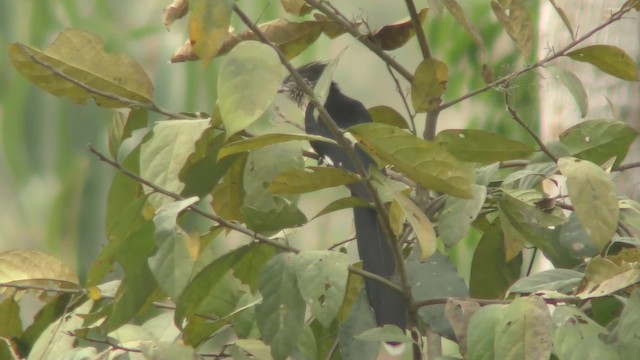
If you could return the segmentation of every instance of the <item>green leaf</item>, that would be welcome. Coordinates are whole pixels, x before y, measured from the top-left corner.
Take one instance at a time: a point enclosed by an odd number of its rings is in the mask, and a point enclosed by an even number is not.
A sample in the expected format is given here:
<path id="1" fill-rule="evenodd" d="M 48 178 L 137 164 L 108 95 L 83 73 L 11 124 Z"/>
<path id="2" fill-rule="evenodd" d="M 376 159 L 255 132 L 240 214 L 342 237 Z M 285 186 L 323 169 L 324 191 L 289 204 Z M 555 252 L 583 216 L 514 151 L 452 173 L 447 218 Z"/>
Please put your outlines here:
<path id="1" fill-rule="evenodd" d="M 422 61 L 418 66 L 414 74 L 413 81 L 411 87 L 411 99 L 415 112 L 427 112 L 436 108 L 442 102 L 441 98 L 446 89 L 446 84 L 448 80 L 448 68 L 446 64 L 433 58 L 429 58 Z"/>
<path id="2" fill-rule="evenodd" d="M 184 290 L 176 303 L 175 324 L 180 327 L 184 319 L 193 316 L 198 310 L 201 305 L 206 301 L 210 294 L 212 289 L 219 283 L 227 272 L 239 262 L 249 260 L 256 251 L 260 252 L 260 248 L 267 245 L 256 243 L 252 243 L 233 250 L 221 256 L 199 272 L 187 286 Z"/>
<path id="3" fill-rule="evenodd" d="M 495 351 L 495 359 L 549 359 L 552 350 L 551 331 L 551 317 L 547 305 L 542 298 L 534 296 L 527 298 L 518 298 L 502 310 L 502 315 L 496 326 Z"/>
<path id="4" fill-rule="evenodd" d="M 521 53 L 524 57 L 528 57 L 533 48 L 534 28 L 532 19 L 522 0 L 513 0 L 507 1 L 501 0 L 491 2 L 491 7 L 496 17 L 504 27 L 507 33 L 516 44 Z"/>
<path id="5" fill-rule="evenodd" d="M 509 287 L 513 282 L 519 278 L 522 261 L 522 256 L 521 252 L 510 261 L 506 261 L 503 234 L 501 227 L 499 223 L 493 223 L 485 232 L 477 246 L 473 256 L 469 289 L 471 297 L 490 299 L 502 298 Z"/>
<path id="6" fill-rule="evenodd" d="M 256 307 L 256 316 L 261 335 L 265 342 L 271 346 L 271 355 L 277 360 L 285 360 L 294 349 L 303 330 L 304 325 L 305 303 L 297 287 L 296 272 L 296 255 L 289 253 L 284 253 L 275 256 L 267 263 L 260 277 L 259 284 L 260 291 L 263 296 L 263 302 Z"/>
<path id="7" fill-rule="evenodd" d="M 332 212 L 349 208 L 358 207 L 369 207 L 370 205 L 367 201 L 359 197 L 346 197 L 334 201 L 329 204 L 322 209 L 319 213 L 315 215 L 312 219 L 314 219 Z"/>
<path id="8" fill-rule="evenodd" d="M 270 145 L 291 141 L 320 141 L 335 144 L 335 141 L 318 135 L 300 134 L 272 133 L 261 135 L 229 143 L 221 149 L 218 155 L 220 159 L 233 154 L 250 151 L 254 149 L 261 148 Z"/>
<path id="9" fill-rule="evenodd" d="M 179 194 L 185 186 L 179 179 L 179 173 L 186 162 L 190 154 L 194 152 L 196 143 L 204 131 L 209 125 L 209 120 L 168 120 L 157 123 L 154 128 L 152 137 L 142 144 L 140 156 L 140 176 L 145 179 L 166 190 Z M 171 198 L 161 194 L 150 194 L 149 201 L 157 210 L 161 205 L 171 202 Z M 152 189 L 145 187 L 145 193 L 151 193 Z"/>
<path id="10" fill-rule="evenodd" d="M 496 329 L 501 318 L 502 312 L 506 305 L 489 305 L 481 308 L 473 314 L 469 322 L 467 338 L 467 358 L 473 360 L 492 360 L 496 359 L 495 354 L 494 343 L 496 339 Z"/>
<path id="11" fill-rule="evenodd" d="M 126 250 L 120 251 L 114 254 L 114 258 L 123 267 L 125 275 L 119 287 L 111 307 L 107 308 L 108 314 L 107 318 L 100 326 L 103 331 L 108 332 L 125 324 L 135 317 L 144 307 L 150 305 L 155 299 L 153 295 L 159 288 L 149 268 L 147 261 L 155 249 L 155 244 L 153 236 L 154 228 L 152 221 L 147 221 L 125 239 Z"/>
<path id="12" fill-rule="evenodd" d="M 553 340 L 554 346 L 554 353 L 559 359 L 576 360 L 581 360 L 585 359 L 590 360 L 619 360 L 621 359 L 613 345 L 605 342 L 604 340 L 608 334 L 606 330 L 574 306 L 566 305 L 555 307 L 553 314 L 552 322 L 554 326 Z"/>
<path id="13" fill-rule="evenodd" d="M 126 117 L 122 112 L 114 112 L 111 125 L 109 129 L 109 151 L 113 159 L 118 159 L 118 154 L 120 147 L 124 141 L 132 136 L 133 131 L 147 127 L 148 121 L 148 113 L 147 109 L 133 108 Z"/>
<path id="14" fill-rule="evenodd" d="M 360 181 L 360 176 L 340 168 L 330 167 L 315 167 L 313 166 L 302 169 L 291 168 L 286 170 L 271 180 L 268 190 L 274 194 L 300 194 L 337 186 L 352 184 Z"/>
<path id="15" fill-rule="evenodd" d="M 418 249 L 414 248 L 407 261 L 406 266 L 413 297 L 415 301 L 423 301 L 436 298 L 459 297 L 468 297 L 469 293 L 465 281 L 459 276 L 455 267 L 447 257 L 441 253 L 437 251 L 425 261 L 421 261 L 419 257 Z M 434 331 L 450 339 L 454 339 L 454 332 L 444 313 L 444 305 L 432 305 L 420 307 L 418 313 L 422 321 Z"/>
<path id="16" fill-rule="evenodd" d="M 609 45 L 592 45 L 572 51 L 567 54 L 573 60 L 590 63 L 606 73 L 624 80 L 635 81 L 639 81 L 638 71 L 636 63 L 628 54 L 621 49 L 617 47 Z"/>
<path id="17" fill-rule="evenodd" d="M 28 348 L 30 350 L 34 343 L 41 337 L 44 330 L 64 313 L 68 310 L 69 303 L 72 298 L 72 294 L 61 294 L 45 305 L 38 312 L 33 318 L 33 323 L 25 329 L 20 339 L 20 349 Z"/>
<path id="18" fill-rule="evenodd" d="M 68 334 L 80 329 L 85 321 L 83 315 L 88 314 L 94 304 L 93 300 L 88 300 L 70 312 L 65 312 L 64 317 L 64 321 L 56 321 L 50 324 L 42 333 L 42 334 L 35 343 L 29 354 L 29 359 L 57 359 L 65 358 L 65 355 L 74 348 L 77 340 L 76 336 L 69 336 Z"/>
<path id="19" fill-rule="evenodd" d="M 199 346 L 209 338 L 212 334 L 221 329 L 243 310 L 242 309 L 236 310 L 236 305 L 239 301 L 245 292 L 241 288 L 240 282 L 227 271 L 213 287 L 208 289 L 208 294 L 198 307 L 197 313 L 187 318 L 186 323 L 187 323 L 182 332 L 182 338 L 185 343 L 195 347 Z M 204 318 L 198 314 L 204 314 L 216 318 L 216 320 Z"/>
<path id="20" fill-rule="evenodd" d="M 563 175 L 567 176 L 567 188 L 575 212 L 590 239 L 594 242 L 600 251 L 609 243 L 616 230 L 619 210 L 616 192 L 608 174 L 592 162 L 567 157 L 559 159 L 558 166 Z"/>
<path id="21" fill-rule="evenodd" d="M 574 99 L 583 119 L 587 115 L 588 109 L 588 97 L 585 88 L 580 80 L 573 72 L 554 66 L 545 67 L 553 76 L 556 79 L 568 90 Z"/>
<path id="22" fill-rule="evenodd" d="M 282 66 L 274 50 L 267 45 L 254 41 L 245 41 L 236 46 L 221 63 L 218 80 L 219 108 L 228 137 L 244 129 L 260 117 L 270 106 L 281 83 L 281 70 Z"/>
<path id="23" fill-rule="evenodd" d="M 355 337 L 356 339 L 361 340 L 379 342 L 390 342 L 407 343 L 411 343 L 412 339 L 404 333 L 405 332 L 396 326 L 392 325 L 385 325 L 382 327 L 377 327 L 367 330 L 360 334 Z"/>
<path id="24" fill-rule="evenodd" d="M 372 122 L 385 124 L 397 127 L 403 129 L 409 129 L 407 122 L 402 115 L 392 108 L 387 106 L 382 105 L 374 107 L 368 109 L 369 114 L 372 118 Z"/>
<path id="25" fill-rule="evenodd" d="M 0 303 L 0 317 L 3 321 L 0 325 L 0 337 L 9 339 L 13 338 L 17 338 L 21 336 L 23 331 L 22 326 L 22 322 L 20 318 L 20 309 L 19 305 L 15 300 L 13 296 L 5 297 Z"/>
<path id="26" fill-rule="evenodd" d="M 195 260 L 195 255 L 190 247 L 194 240 L 177 224 L 177 218 L 182 211 L 198 201 L 198 197 L 194 197 L 183 200 L 165 204 L 158 209 L 154 218 L 155 232 L 154 237 L 158 249 L 155 254 L 148 259 L 149 267 L 156 280 L 165 293 L 174 299 L 177 299 L 184 289 L 191 275 Z"/>
<path id="27" fill-rule="evenodd" d="M 461 199 L 453 197 L 448 197 L 444 207 L 439 216 L 438 221 L 438 228 L 439 236 L 443 243 L 449 247 L 453 246 L 459 241 L 467 236 L 468 229 L 471 224 L 476 218 L 480 212 L 484 203 L 487 193 L 486 186 L 472 185 L 473 199 Z"/>
<path id="28" fill-rule="evenodd" d="M 227 38 L 230 24 L 230 20 L 234 5 L 234 1 L 230 0 L 189 0 L 189 8 L 190 12 L 189 21 L 189 37 L 195 54 L 207 64 L 217 53 Z"/>
<path id="29" fill-rule="evenodd" d="M 612 158 L 616 157 L 613 167 L 619 166 L 625 158 L 631 145 L 638 136 L 639 132 L 622 121 L 612 120 L 588 120 L 580 123 L 566 130 L 559 136 L 560 142 L 564 144 L 569 150 L 572 156 L 593 162 L 600 165 Z"/>
<path id="30" fill-rule="evenodd" d="M 346 255 L 338 252 L 328 251 L 306 251 L 301 253 L 295 258 L 294 263 L 298 287 L 303 298 L 310 303 L 312 314 L 327 328 L 334 319 L 340 308 L 344 297 L 347 283 L 349 261 Z"/>
<path id="31" fill-rule="evenodd" d="M 282 197 L 272 197 L 274 207 L 267 210 L 258 208 L 248 205 L 244 205 L 241 210 L 242 217 L 249 229 L 258 232 L 269 232 L 278 231 L 287 228 L 296 227 L 304 225 L 307 221 L 305 214 L 297 207 Z"/>
<path id="32" fill-rule="evenodd" d="M 435 140 L 441 147 L 445 149 L 461 161 L 472 162 L 481 162 L 483 163 L 526 158 L 537 150 L 536 149 L 524 143 L 504 137 L 495 133 L 483 130 L 459 129 L 448 129 L 438 133 Z"/>
<path id="33" fill-rule="evenodd" d="M 505 243 L 506 259 L 510 260 L 519 253 L 526 242 L 531 242 L 538 247 L 538 242 L 530 239 L 532 231 L 531 227 L 538 229 L 548 229 L 548 227 L 560 225 L 567 221 L 561 209 L 557 208 L 553 208 L 550 210 L 539 207 L 537 203 L 545 199 L 541 193 L 535 190 L 530 189 L 524 190 L 515 190 L 503 189 L 503 196 L 499 197 L 498 202 L 498 210 L 505 238 Z"/>
<path id="34" fill-rule="evenodd" d="M 637 356 L 640 352 L 640 343 L 638 340 L 638 336 L 640 333 L 640 292 L 637 288 L 629 298 L 621 315 L 616 333 L 619 352 L 621 359 L 631 359 Z"/>
<path id="35" fill-rule="evenodd" d="M 360 340 L 355 337 L 367 330 L 374 328 L 376 325 L 373 312 L 368 302 L 364 291 L 361 290 L 351 307 L 347 320 L 339 325 L 339 339 L 340 352 L 343 359 L 376 359 L 379 351 L 379 344 L 374 342 Z"/>
<path id="36" fill-rule="evenodd" d="M 185 185 L 180 194 L 184 197 L 196 196 L 203 197 L 212 191 L 240 155 L 230 156 L 223 159 L 218 158 L 225 141 L 226 134 L 221 130 L 210 127 L 204 130 L 199 138 L 195 143 L 195 150 L 186 158 L 184 166 L 180 169 L 179 180 Z"/>
<path id="37" fill-rule="evenodd" d="M 242 154 L 238 159 L 237 158 L 223 178 L 222 182 L 215 186 L 211 194 L 212 199 L 211 204 L 216 213 L 225 219 L 243 222 L 241 211 L 245 195 L 244 186 L 244 172 L 247 156 Z"/>
<path id="38" fill-rule="evenodd" d="M 393 165 L 406 176 L 428 189 L 445 193 L 462 198 L 472 198 L 471 187 L 473 173 L 446 151 L 436 144 L 430 143 L 414 136 L 398 128 L 387 125 L 370 123 L 372 124 L 360 124 L 352 127 L 348 130 L 362 145 L 367 152 L 375 157 Z"/>
<path id="39" fill-rule="evenodd" d="M 117 55 L 107 54 L 103 49 L 104 41 L 97 36 L 86 31 L 74 29 L 67 29 L 59 34 L 51 45 L 42 51 L 19 43 L 13 43 L 8 45 L 8 55 L 14 67 L 23 75 L 36 85 L 56 96 L 65 96 L 75 103 L 84 104 L 90 98 L 94 99 L 97 105 L 112 108 L 129 107 L 129 102 L 147 104 L 152 103 L 153 86 L 149 78 L 142 68 L 134 61 L 124 55 Z M 100 92 L 126 99 L 127 103 L 108 97 L 88 92 L 87 87 Z M 62 72 L 67 77 L 73 79 L 76 83 L 69 81 L 58 74 Z M 49 68 L 56 70 L 57 74 Z M 82 84 L 84 88 L 78 85 Z"/>
<path id="40" fill-rule="evenodd" d="M 573 258 L 582 260 L 599 254 L 600 250 L 600 246 L 591 239 L 575 212 L 570 214 L 567 222 L 560 228 L 560 245 L 567 250 L 568 254 Z"/>
<path id="41" fill-rule="evenodd" d="M 268 191 L 268 185 L 271 180 L 283 171 L 290 168 L 303 168 L 304 164 L 301 153 L 300 143 L 289 142 L 267 146 L 250 152 L 245 168 L 243 181 L 246 194 L 241 211 L 242 217 L 249 228 L 255 231 L 269 232 L 302 225 L 307 222 L 306 216 L 295 206 L 297 195 L 274 195 Z"/>
<path id="42" fill-rule="evenodd" d="M 564 293 L 571 293 L 576 289 L 584 274 L 574 270 L 564 269 L 551 269 L 534 274 L 520 279 L 509 288 L 508 292 L 527 293 L 539 293 L 543 291 L 558 291 Z"/>

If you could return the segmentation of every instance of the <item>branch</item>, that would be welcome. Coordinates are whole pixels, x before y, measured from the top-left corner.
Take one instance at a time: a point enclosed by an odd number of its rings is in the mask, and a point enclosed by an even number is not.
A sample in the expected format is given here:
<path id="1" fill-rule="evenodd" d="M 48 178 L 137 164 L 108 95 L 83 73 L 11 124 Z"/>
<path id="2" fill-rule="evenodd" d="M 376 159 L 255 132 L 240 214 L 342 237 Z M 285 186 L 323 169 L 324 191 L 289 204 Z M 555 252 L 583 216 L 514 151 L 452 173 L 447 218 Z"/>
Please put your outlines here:
<path id="1" fill-rule="evenodd" d="M 129 107 L 138 107 L 161 114 L 173 119 L 197 119 L 197 118 L 177 113 L 171 112 L 158 106 L 152 101 L 149 103 L 140 102 L 111 93 L 96 89 L 67 75 L 63 72 L 36 57 L 32 51 L 27 47 L 21 44 L 18 44 L 30 59 L 34 62 L 44 67 L 59 77 L 77 86 L 91 94 L 97 95 L 103 97 L 119 102 L 128 106 Z"/>
<path id="2" fill-rule="evenodd" d="M 244 227 L 234 222 L 229 221 L 216 215 L 207 212 L 194 205 L 189 205 L 186 209 L 194 212 L 223 226 L 247 235 L 255 240 L 275 247 L 281 250 L 297 254 L 301 251 L 296 248 L 266 237 Z M 98 157 L 99 160 L 104 162 L 113 167 L 129 178 L 152 189 L 156 192 L 169 197 L 177 201 L 184 200 L 182 196 L 167 190 L 135 174 L 121 166 L 120 164 L 110 159 L 95 149 L 92 145 L 88 145 L 89 151 Z M 352 273 L 377 281 L 402 293 L 403 289 L 395 283 L 379 275 L 352 266 L 348 266 L 348 270 Z"/>
<path id="3" fill-rule="evenodd" d="M 0 288 L 13 288 L 19 290 L 32 290 L 49 292 L 53 292 L 63 294 L 83 294 L 86 292 L 85 289 L 79 288 L 74 289 L 54 288 L 49 288 L 44 286 L 32 285 L 15 284 L 10 282 L 6 282 L 4 283 L 0 283 Z"/>
<path id="4" fill-rule="evenodd" d="M 108 339 L 100 339 L 88 337 L 84 337 L 77 336 L 73 333 L 69 332 L 66 332 L 67 335 L 75 337 L 89 342 L 106 345 L 107 346 L 114 350 L 118 350 L 131 353 L 142 353 L 142 350 L 139 348 L 126 347 L 117 343 L 115 343 Z M 223 346 L 223 350 L 219 353 L 215 354 L 211 353 L 199 353 L 194 351 L 197 356 L 218 359 L 227 358 L 231 358 L 231 355 L 225 354 L 222 352 L 227 348 Z M 151 342 L 151 340 L 148 341 Z"/>
<path id="5" fill-rule="evenodd" d="M 613 14 L 610 18 L 581 37 L 573 41 L 556 53 L 551 54 L 539 61 L 520 70 L 505 76 L 481 88 L 477 89 L 458 98 L 440 105 L 437 110 L 441 111 L 450 107 L 458 103 L 488 90 L 507 83 L 527 72 L 536 68 L 541 67 L 557 58 L 565 55 L 570 50 L 601 30 L 613 23 L 622 19 L 623 15 L 632 10 L 634 8 L 630 7 L 628 8 L 622 8 Z"/>
<path id="6" fill-rule="evenodd" d="M 326 16 L 340 25 L 357 40 L 378 56 L 386 63 L 393 68 L 403 77 L 409 82 L 411 83 L 413 79 L 413 75 L 382 49 L 379 45 L 372 41 L 366 36 L 360 33 L 358 29 L 332 6 L 327 4 L 327 2 L 322 0 L 305 0 L 305 2 L 321 12 Z"/>
<path id="7" fill-rule="evenodd" d="M 613 169 L 612 170 L 612 171 L 617 172 L 622 172 L 626 170 L 632 169 L 640 167 L 640 162 L 632 162 L 634 163 L 623 164 Z"/>
<path id="8" fill-rule="evenodd" d="M 400 83 L 389 64 L 387 64 L 387 69 L 393 80 L 396 86 L 396 89 L 401 98 L 406 111 L 409 117 L 412 129 L 412 134 L 417 134 L 415 122 L 415 113 L 413 113 L 405 95 L 403 91 Z"/>
<path id="9" fill-rule="evenodd" d="M 484 306 L 498 304 L 508 304 L 512 303 L 516 299 L 510 299 L 506 300 L 500 299 L 485 299 L 467 298 L 450 297 L 446 298 L 435 298 L 416 302 L 412 305 L 416 308 L 427 306 L 438 305 L 442 305 L 446 304 L 449 300 L 458 300 L 473 301 L 477 303 L 481 306 Z M 548 304 L 555 305 L 561 303 L 576 303 L 582 302 L 585 300 L 577 297 L 568 297 L 560 299 L 552 298 L 548 298 L 541 297 Z"/>
<path id="10" fill-rule="evenodd" d="M 431 58 L 431 54 L 422 26 L 422 24 L 419 18 L 418 13 L 413 0 L 404 0 L 407 7 L 418 42 L 424 59 Z"/>
<path id="11" fill-rule="evenodd" d="M 508 89 L 504 91 L 504 100 L 508 111 L 511 115 L 514 120 L 525 129 L 534 140 L 538 143 L 540 150 L 544 152 L 554 163 L 557 163 L 558 159 L 546 146 L 538 135 L 519 117 L 515 109 L 510 106 L 509 99 L 509 95 Z"/>

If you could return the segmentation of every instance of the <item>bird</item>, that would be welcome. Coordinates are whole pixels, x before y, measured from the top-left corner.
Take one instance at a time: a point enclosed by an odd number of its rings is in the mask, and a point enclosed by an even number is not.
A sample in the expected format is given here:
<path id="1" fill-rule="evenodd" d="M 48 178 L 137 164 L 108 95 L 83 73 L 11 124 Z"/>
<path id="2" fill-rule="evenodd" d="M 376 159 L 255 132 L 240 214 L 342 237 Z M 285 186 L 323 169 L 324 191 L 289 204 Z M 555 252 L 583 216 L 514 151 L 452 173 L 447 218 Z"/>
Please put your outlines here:
<path id="1" fill-rule="evenodd" d="M 362 261 L 363 270 L 376 274 L 392 281 L 397 275 L 395 260 L 391 245 L 380 223 L 376 209 L 372 207 L 354 207 L 353 211 L 357 245 L 359 256 Z M 373 311 L 377 326 L 394 325 L 403 330 L 406 328 L 407 306 L 405 299 L 398 291 L 370 278 L 365 278 L 365 290 L 369 304 Z M 337 84 L 332 81 L 329 88 L 324 107 L 339 128 L 345 129 L 358 124 L 373 122 L 363 103 L 344 95 Z M 290 74 L 284 80 L 279 90 L 300 106 L 304 111 L 305 133 L 317 135 L 336 140 L 336 136 L 330 130 L 314 113 L 315 108 Z M 356 167 L 342 147 L 332 143 L 311 141 L 311 146 L 321 159 L 328 159 L 332 165 L 357 173 Z M 309 87 L 314 88 L 328 64 L 321 62 L 313 62 L 296 69 Z M 364 184 L 360 182 L 349 187 L 352 194 L 371 202 L 372 196 Z M 371 166 L 375 166 L 375 161 L 357 144 L 354 150 L 361 164 L 367 169 Z"/>

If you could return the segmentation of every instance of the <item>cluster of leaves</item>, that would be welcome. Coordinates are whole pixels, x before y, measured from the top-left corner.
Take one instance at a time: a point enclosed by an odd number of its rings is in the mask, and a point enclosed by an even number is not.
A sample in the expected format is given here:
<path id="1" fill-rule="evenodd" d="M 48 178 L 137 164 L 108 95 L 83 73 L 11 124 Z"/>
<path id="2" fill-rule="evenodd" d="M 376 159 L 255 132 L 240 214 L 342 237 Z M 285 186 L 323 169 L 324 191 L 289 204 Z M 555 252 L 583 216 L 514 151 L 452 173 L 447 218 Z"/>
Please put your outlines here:
<path id="1" fill-rule="evenodd" d="M 113 179 L 107 202 L 106 225 L 108 241 L 89 272 L 87 283 L 81 285 L 73 273 L 53 258 L 38 252 L 11 251 L 0 255 L 3 290 L 0 356 L 9 358 L 28 354 L 30 358 L 141 355 L 150 358 L 187 358 L 195 356 L 246 358 L 375 358 L 380 340 L 412 343 L 411 339 L 396 328 L 373 329 L 373 317 L 361 290 L 363 272 L 341 251 L 296 249 L 285 242 L 282 235 L 325 214 L 355 206 L 371 206 L 352 196 L 332 201 L 310 220 L 297 206 L 300 197 L 312 191 L 362 181 L 362 177 L 337 168 L 305 166 L 304 141 L 332 141 L 302 133 L 259 133 L 256 124 L 272 121 L 275 111 L 272 104 L 283 73 L 281 63 L 298 55 L 322 34 L 332 37 L 359 32 L 357 23 L 349 22 L 325 2 L 281 0 L 284 9 L 294 16 L 313 16 L 313 20 L 293 21 L 278 19 L 237 34 L 228 33 L 231 15 L 246 16 L 232 0 L 175 1 L 165 12 L 165 25 L 189 13 L 189 41 L 174 60 L 211 59 L 222 54 L 216 108 L 206 119 L 166 110 L 153 103 L 153 86 L 144 71 L 130 58 L 104 53 L 101 39 L 86 31 L 66 30 L 44 51 L 16 42 L 7 49 L 13 66 L 38 87 L 81 104 L 93 99 L 100 107 L 130 109 L 114 115 L 109 140 L 110 158 L 91 148 L 98 158 L 120 170 Z M 375 160 L 403 181 L 392 181 L 373 171 L 369 180 L 388 205 L 389 229 L 402 243 L 402 288 L 418 314 L 412 322 L 456 341 L 464 358 L 575 358 L 576 351 L 605 359 L 631 358 L 638 350 L 640 293 L 632 290 L 640 280 L 640 203 L 617 194 L 612 181 L 639 132 L 614 119 L 587 120 L 565 131 L 557 142 L 545 145 L 533 134 L 539 148 L 483 130 L 444 130 L 431 140 L 416 136 L 415 113 L 442 111 L 454 103 L 442 103 L 448 75 L 447 64 L 429 56 L 411 73 L 383 55 L 412 39 L 428 12 L 422 9 L 412 17 L 358 37 L 411 84 L 409 123 L 397 110 L 382 106 L 370 109 L 374 122 L 346 129 Z M 487 63 L 480 69 L 489 89 L 504 85 L 519 75 L 562 56 L 590 63 L 620 79 L 638 81 L 638 72 L 632 59 L 620 49 L 602 44 L 569 51 L 582 41 L 578 38 L 570 46 L 510 76 L 495 81 Z M 491 9 L 523 55 L 528 56 L 533 44 L 533 24 L 521 1 L 492 1 Z M 474 253 L 468 287 L 446 255 L 466 237 L 471 227 L 482 235 Z M 47 302 L 31 326 L 23 330 L 18 314 L 20 293 L 26 290 L 60 294 Z M 522 278 L 523 248 L 529 244 L 539 249 L 556 268 Z M 455 0 L 442 3 L 480 47 L 482 39 Z M 586 93 L 575 74 L 559 74 L 580 105 L 586 102 Z M 630 0 L 607 21 L 613 22 L 640 5 Z M 169 116 L 147 131 L 149 111 Z M 415 203 L 411 200 L 425 188 L 437 195 Z M 124 278 L 105 282 L 116 263 Z M 543 189 L 544 183 L 558 191 L 555 197 Z M 516 122 L 522 122 L 507 102 L 509 111 Z M 546 303 L 557 304 L 552 315 Z"/>

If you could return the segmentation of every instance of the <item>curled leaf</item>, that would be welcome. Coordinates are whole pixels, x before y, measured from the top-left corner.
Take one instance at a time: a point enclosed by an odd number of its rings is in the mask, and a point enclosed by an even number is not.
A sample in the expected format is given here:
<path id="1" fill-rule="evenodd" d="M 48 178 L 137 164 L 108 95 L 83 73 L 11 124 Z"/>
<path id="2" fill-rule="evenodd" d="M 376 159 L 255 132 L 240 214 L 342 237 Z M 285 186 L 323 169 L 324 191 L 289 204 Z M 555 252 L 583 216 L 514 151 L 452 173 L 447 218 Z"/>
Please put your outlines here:
<path id="1" fill-rule="evenodd" d="M 513 40 L 516 44 L 522 55 L 526 57 L 530 54 L 533 48 L 533 44 L 534 30 L 532 18 L 525 7 L 522 0 L 512 0 L 510 1 L 491 1 L 491 7 L 496 17 L 504 27 L 507 33 Z"/>
<path id="2" fill-rule="evenodd" d="M 186 15 L 188 11 L 188 0 L 175 0 L 164 9 L 163 16 L 163 23 L 165 27 L 168 30 L 175 20 L 179 19 Z"/>
<path id="3" fill-rule="evenodd" d="M 394 50 L 401 47 L 409 41 L 415 34 L 415 30 L 411 18 L 406 18 L 393 24 L 387 25 L 382 27 L 369 36 L 371 40 L 379 44 L 383 50 Z M 419 11 L 418 16 L 421 23 L 423 23 L 428 12 L 427 7 Z"/>

